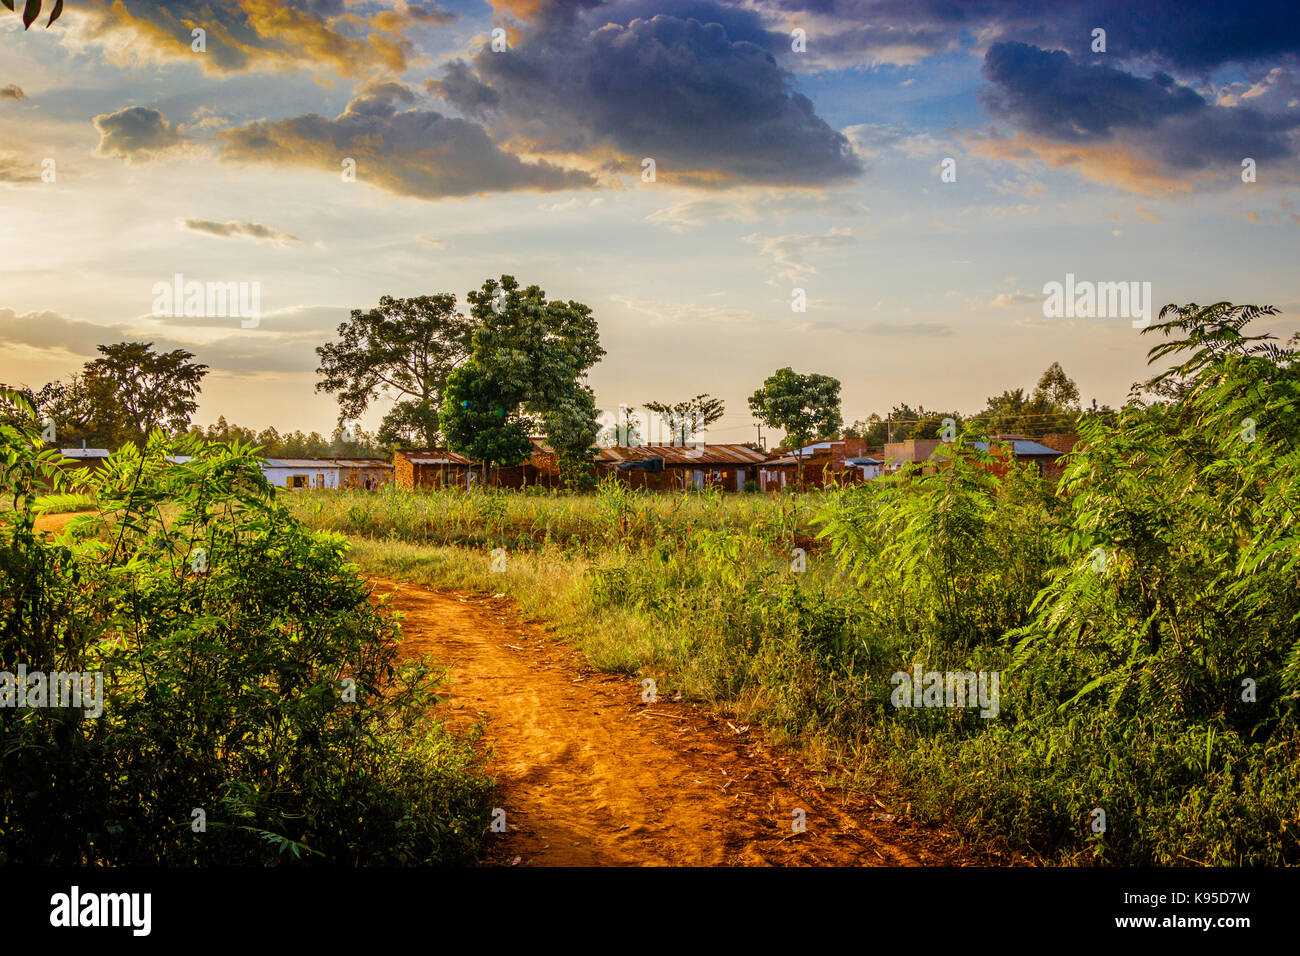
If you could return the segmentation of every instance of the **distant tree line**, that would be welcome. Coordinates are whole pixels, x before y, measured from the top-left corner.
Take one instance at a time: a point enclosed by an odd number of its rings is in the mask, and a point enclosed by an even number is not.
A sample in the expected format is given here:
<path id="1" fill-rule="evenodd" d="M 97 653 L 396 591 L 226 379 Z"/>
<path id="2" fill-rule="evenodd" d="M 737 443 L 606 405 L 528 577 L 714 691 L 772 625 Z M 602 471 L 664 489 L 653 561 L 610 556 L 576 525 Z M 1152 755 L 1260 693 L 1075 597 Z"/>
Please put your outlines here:
<path id="1" fill-rule="evenodd" d="M 940 439 L 944 419 L 952 419 L 959 431 L 964 425 L 978 423 L 986 434 L 1021 434 L 1034 440 L 1048 434 L 1074 432 L 1081 413 L 1079 388 L 1058 362 L 1053 362 L 1039 379 L 1032 393 L 1027 394 L 1023 388 L 1016 388 L 988 398 L 983 409 L 974 413 L 930 410 L 922 406 L 914 408 L 905 403 L 895 405 L 886 417 L 876 413 L 854 422 L 844 430 L 845 437 L 864 438 L 869 447 L 881 447 L 889 440 L 896 442 L 912 439 Z M 1103 406 L 1097 412 L 1110 413 L 1110 406 Z"/>
<path id="2" fill-rule="evenodd" d="M 97 346 L 100 355 L 67 379 L 23 391 L 37 411 L 50 444 L 115 448 L 131 442 L 141 448 L 154 429 L 176 436 L 189 432 L 211 441 L 252 443 L 268 457 L 390 457 L 395 447 L 446 447 L 488 467 L 518 465 L 532 455 L 531 437 L 540 434 L 556 452 L 561 470 L 574 479 L 585 474 L 599 439 L 626 445 L 643 440 L 640 417 L 630 408 L 602 432 L 587 372 L 603 355 L 596 320 L 582 302 L 549 300 L 538 286 L 523 287 L 507 274 L 468 293 L 469 315 L 457 311 L 455 295 L 448 293 L 404 299 L 383 296 L 375 310 L 354 310 L 338 330 L 338 339 L 319 347 L 318 390 L 337 396 L 339 420 L 331 434 L 257 430 L 219 419 L 207 428 L 190 425 L 207 367 L 185 349 L 157 352 L 148 341 Z M 984 409 L 971 415 L 897 404 L 886 417 L 877 413 L 844 427 L 838 378 L 779 368 L 748 398 L 754 419 L 785 434 L 781 449 L 792 450 L 820 440 L 843 437 L 862 438 L 875 449 L 892 440 L 940 438 L 946 418 L 960 428 L 976 422 L 986 434 L 1021 434 L 1031 438 L 1074 430 L 1081 412 L 1078 386 L 1054 361 L 1029 393 L 1019 387 L 988 398 Z M 664 421 L 670 444 L 685 444 L 724 415 L 723 401 L 704 393 L 682 402 L 646 401 L 644 408 Z M 382 397 L 393 402 L 374 434 L 361 430 L 356 420 Z"/>

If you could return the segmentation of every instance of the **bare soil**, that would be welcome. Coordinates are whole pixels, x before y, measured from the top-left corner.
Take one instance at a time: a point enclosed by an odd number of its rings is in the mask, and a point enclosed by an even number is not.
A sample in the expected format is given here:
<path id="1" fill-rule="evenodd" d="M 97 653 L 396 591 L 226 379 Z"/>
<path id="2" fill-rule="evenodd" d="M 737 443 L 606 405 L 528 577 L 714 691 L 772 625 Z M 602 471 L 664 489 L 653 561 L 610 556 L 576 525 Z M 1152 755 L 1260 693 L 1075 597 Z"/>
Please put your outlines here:
<path id="1" fill-rule="evenodd" d="M 823 786 L 788 748 L 764 744 L 760 728 L 736 724 L 697 705 L 665 699 L 643 702 L 643 687 L 636 678 L 598 672 L 583 662 L 581 654 L 523 617 L 507 597 L 434 590 L 385 579 L 371 579 L 377 595 L 391 595 L 391 607 L 403 613 L 404 644 L 411 654 L 429 654 L 451 666 L 443 717 L 454 727 L 486 719 L 490 764 L 506 816 L 507 832 L 489 835 L 488 862 L 504 865 L 969 865 L 974 861 L 949 849 L 952 836 L 887 812 L 877 799 Z M 803 811 L 803 831 L 796 830 L 796 810 Z"/>

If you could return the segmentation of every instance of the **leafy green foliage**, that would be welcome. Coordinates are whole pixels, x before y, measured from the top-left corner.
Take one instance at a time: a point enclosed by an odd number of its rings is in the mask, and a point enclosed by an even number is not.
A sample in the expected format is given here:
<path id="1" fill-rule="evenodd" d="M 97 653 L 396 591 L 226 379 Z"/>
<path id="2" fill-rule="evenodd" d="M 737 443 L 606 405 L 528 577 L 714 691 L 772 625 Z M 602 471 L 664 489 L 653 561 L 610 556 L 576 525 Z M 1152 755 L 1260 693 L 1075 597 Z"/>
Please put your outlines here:
<path id="1" fill-rule="evenodd" d="M 82 373 L 64 382 L 49 383 L 35 396 L 41 417 L 54 422 L 58 441 L 67 446 L 81 440 L 112 448 L 130 441 L 142 446 L 151 432 L 157 428 L 172 433 L 184 432 L 197 406 L 197 396 L 209 366 L 193 361 L 193 354 L 180 348 L 166 353 L 154 352 L 152 343 L 126 342 L 96 347 L 102 356 L 85 364 Z"/>
<path id="2" fill-rule="evenodd" d="M 34 530 L 42 487 L 61 493 L 53 451 L 41 451 L 35 430 L 0 423 L 0 489 L 13 504 L 0 525 L 0 671 L 103 673 L 103 714 L 95 718 L 78 709 L 0 709 L 0 858 L 12 862 L 71 864 L 252 864 L 277 862 L 404 865 L 472 860 L 489 814 L 488 786 L 471 747 L 428 718 L 439 677 L 431 662 L 401 658 L 396 621 L 373 604 L 340 536 L 312 532 L 289 515 L 265 481 L 249 445 L 209 445 L 195 437 L 173 440 L 156 431 L 142 451 L 128 444 L 87 480 L 100 510 L 74 518 L 60 538 L 50 543 Z M 195 807 L 206 812 L 207 832 L 191 828 Z"/>
<path id="3" fill-rule="evenodd" d="M 439 409 L 450 374 L 469 357 L 475 322 L 457 311 L 455 294 L 445 293 L 411 298 L 382 297 L 377 308 L 366 311 L 352 310 L 349 321 L 338 326 L 339 340 L 317 348 L 320 359 L 318 390 L 337 394 L 342 419 L 357 418 L 381 395 L 396 400 L 380 425 L 380 440 L 389 444 L 417 444 L 430 448 L 440 443 Z"/>
<path id="4" fill-rule="evenodd" d="M 448 382 L 442 415 L 442 425 L 450 448 L 487 467 L 497 465 L 514 466 L 527 459 L 532 448 L 529 438 L 528 420 L 520 416 L 521 391 L 508 389 L 500 380 L 492 377 L 476 361 L 472 360 L 451 374 Z"/>
<path id="5" fill-rule="evenodd" d="M 25 31 L 30 28 L 40 15 L 43 4 L 42 0 L 26 0 L 21 15 Z M 46 24 L 47 30 L 59 18 L 63 9 L 63 0 L 55 0 Z M 0 0 L 11 11 L 15 10 L 14 0 Z"/>
<path id="6" fill-rule="evenodd" d="M 520 428 L 527 439 L 527 422 L 540 421 L 548 443 L 558 455 L 563 470 L 570 475 L 582 472 L 594 453 L 598 430 L 594 393 L 582 382 L 590 368 L 605 354 L 599 343 L 598 327 L 589 307 L 575 301 L 548 300 L 540 286 L 521 288 L 513 276 L 503 275 L 499 281 L 490 278 L 468 296 L 477 325 L 473 334 L 472 365 L 456 380 L 457 397 L 449 395 L 442 405 L 442 421 L 449 430 L 449 447 L 486 463 L 512 465 L 523 461 L 528 451 L 516 442 Z M 473 449 L 483 446 L 493 457 L 483 457 Z M 485 430 L 481 438 L 475 435 L 478 428 Z"/>
<path id="7" fill-rule="evenodd" d="M 842 425 L 839 394 L 840 382 L 832 377 L 816 373 L 800 374 L 787 367 L 777 371 L 749 398 L 749 405 L 756 418 L 769 427 L 783 429 L 786 433 L 785 447 L 801 447 L 813 440 L 836 437 Z"/>

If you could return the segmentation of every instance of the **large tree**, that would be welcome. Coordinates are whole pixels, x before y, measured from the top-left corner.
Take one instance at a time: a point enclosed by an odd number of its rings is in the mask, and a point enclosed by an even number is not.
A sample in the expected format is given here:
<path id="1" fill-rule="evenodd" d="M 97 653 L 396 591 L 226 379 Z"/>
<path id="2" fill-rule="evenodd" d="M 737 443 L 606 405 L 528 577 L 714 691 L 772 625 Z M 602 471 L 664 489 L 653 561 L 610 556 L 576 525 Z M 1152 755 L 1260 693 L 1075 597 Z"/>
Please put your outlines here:
<path id="1" fill-rule="evenodd" d="M 700 431 L 717 421 L 723 416 L 725 409 L 723 401 L 706 394 L 700 394 L 691 399 L 671 404 L 655 401 L 646 402 L 645 406 L 647 410 L 657 413 L 669 428 L 672 437 L 670 443 L 684 445 Z"/>
<path id="2" fill-rule="evenodd" d="M 472 392 L 478 399 L 443 400 L 442 419 L 445 429 L 473 411 L 475 415 L 502 408 L 501 425 L 493 425 L 488 418 L 478 419 L 490 432 L 501 428 L 516 429 L 538 421 L 562 465 L 575 470 L 591 459 L 598 430 L 593 392 L 584 382 L 587 371 L 606 353 L 599 345 L 598 327 L 589 307 L 575 301 L 549 300 L 538 285 L 522 288 L 513 276 L 503 275 L 499 280 L 489 279 L 467 296 L 476 325 L 472 337 L 473 372 L 458 380 L 458 387 Z M 526 459 L 529 450 L 503 439 L 502 448 L 518 447 L 517 456 L 494 459 L 500 465 L 514 465 Z M 453 442 L 449 431 L 449 447 L 466 454 L 473 454 L 463 434 Z M 473 400 L 498 403 L 475 412 Z"/>
<path id="3" fill-rule="evenodd" d="M 519 413 L 523 394 L 518 388 L 512 389 L 487 373 L 477 361 L 472 360 L 453 372 L 448 381 L 441 420 L 449 448 L 481 463 L 484 485 L 489 467 L 518 464 L 527 459 L 531 450 L 528 419 Z"/>
<path id="4" fill-rule="evenodd" d="M 382 297 L 377 308 L 367 311 L 353 310 L 349 320 L 338 327 L 339 340 L 317 348 L 320 359 L 318 390 L 337 394 L 341 420 L 358 418 L 374 400 L 384 397 L 396 401 L 379 426 L 379 441 L 391 444 L 418 443 L 430 448 L 441 444 L 440 412 L 449 375 L 469 358 L 476 322 L 457 311 L 455 294 L 443 293 L 409 298 Z"/>
<path id="5" fill-rule="evenodd" d="M 799 374 L 788 366 L 777 371 L 749 398 L 749 405 L 755 417 L 765 425 L 786 431 L 786 446 L 799 449 L 811 441 L 837 437 L 842 426 L 839 379 L 817 373 Z M 802 483 L 802 453 L 799 453 L 799 478 Z"/>
<path id="6" fill-rule="evenodd" d="M 193 361 L 193 354 L 181 348 L 163 353 L 153 351 L 152 343 L 125 342 L 97 347 L 102 356 L 86 364 L 81 372 L 64 381 L 49 383 L 35 396 L 39 415 L 55 424 L 56 442 L 70 446 L 78 441 L 116 447 L 131 441 L 142 446 L 154 428 L 173 434 L 184 433 L 197 406 L 196 398 L 209 366 Z"/>

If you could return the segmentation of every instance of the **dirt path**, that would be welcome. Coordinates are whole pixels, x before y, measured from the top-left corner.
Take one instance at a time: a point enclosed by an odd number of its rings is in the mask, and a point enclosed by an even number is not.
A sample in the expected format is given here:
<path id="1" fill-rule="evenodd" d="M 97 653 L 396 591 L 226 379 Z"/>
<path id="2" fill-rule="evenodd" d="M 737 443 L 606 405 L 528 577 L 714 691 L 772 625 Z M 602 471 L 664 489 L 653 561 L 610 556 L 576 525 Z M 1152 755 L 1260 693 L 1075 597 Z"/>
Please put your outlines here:
<path id="1" fill-rule="evenodd" d="M 428 653 L 451 664 L 447 717 L 452 724 L 469 724 L 484 714 L 508 830 L 489 837 L 489 861 L 501 864 L 543 865 L 890 865 L 958 864 L 965 862 L 946 852 L 939 832 L 883 818 L 884 811 L 866 797 L 846 801 L 838 791 L 824 790 L 790 752 L 762 744 L 758 729 L 732 724 L 698 707 L 666 700 L 643 704 L 637 679 L 601 673 L 584 664 L 579 654 L 521 617 L 509 599 L 432 590 L 384 579 L 373 579 L 377 594 L 392 594 L 392 608 L 405 613 L 404 640 L 411 653 Z M 796 809 L 804 811 L 805 832 L 794 832 Z"/>

